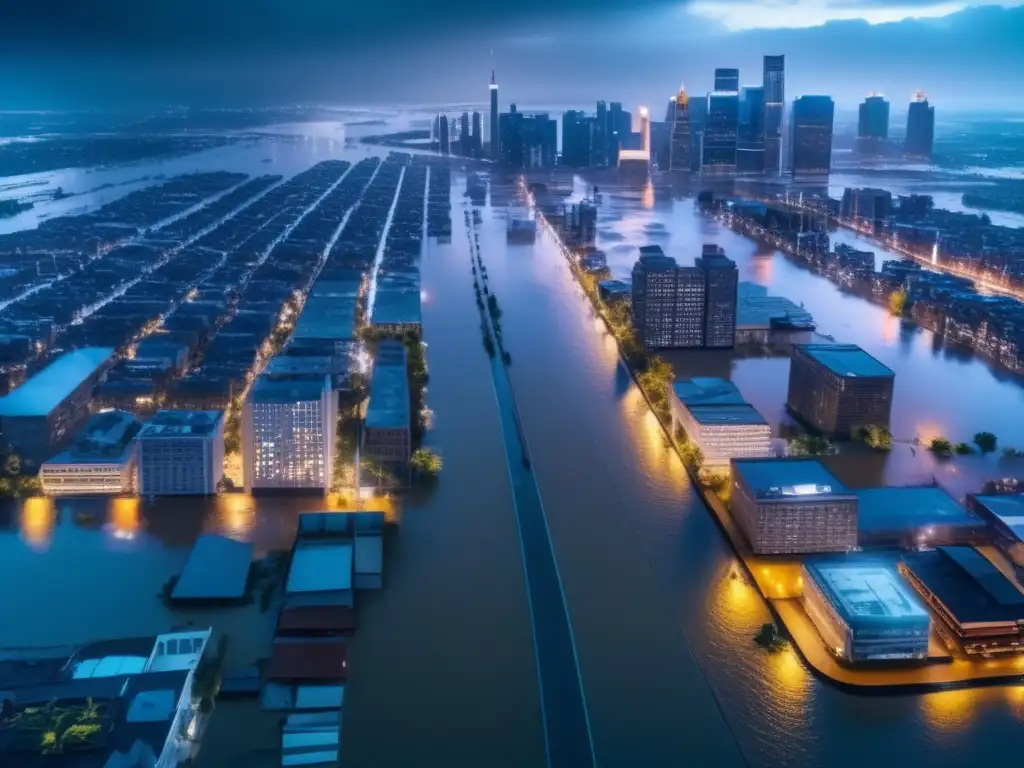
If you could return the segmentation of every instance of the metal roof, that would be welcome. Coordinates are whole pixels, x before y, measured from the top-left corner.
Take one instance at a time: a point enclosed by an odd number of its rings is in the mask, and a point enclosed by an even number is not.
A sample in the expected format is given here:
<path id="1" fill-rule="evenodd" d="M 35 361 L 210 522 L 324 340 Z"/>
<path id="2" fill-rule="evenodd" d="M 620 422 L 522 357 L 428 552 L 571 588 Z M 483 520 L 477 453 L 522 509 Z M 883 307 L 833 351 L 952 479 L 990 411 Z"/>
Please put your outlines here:
<path id="1" fill-rule="evenodd" d="M 404 347 L 399 342 L 385 341 L 380 344 L 377 359 L 373 370 L 365 422 L 367 428 L 388 429 L 410 428 L 410 396 Z"/>
<path id="2" fill-rule="evenodd" d="M 688 411 L 697 423 L 708 426 L 741 425 L 767 425 L 767 421 L 752 405 L 745 403 L 741 404 L 722 404 L 687 406 Z"/>
<path id="3" fill-rule="evenodd" d="M 964 624 L 1024 621 L 1024 594 L 989 561 L 972 547 L 938 547 L 935 551 L 915 552 L 904 555 L 904 564 L 925 587 L 938 598 L 958 622 Z"/>
<path id="4" fill-rule="evenodd" d="M 750 282 L 740 282 L 738 288 L 737 315 L 736 324 L 738 329 L 771 328 L 774 321 L 781 321 L 792 327 L 814 329 L 815 325 L 812 314 L 783 296 L 769 296 L 766 288 Z"/>
<path id="5" fill-rule="evenodd" d="M 919 487 L 886 487 L 853 491 L 859 497 L 858 526 L 860 531 L 871 532 L 920 529 L 930 526 L 948 526 L 981 527 L 985 524 L 961 506 L 941 488 L 933 486 Z"/>
<path id="6" fill-rule="evenodd" d="M 115 349 L 106 347 L 87 347 L 66 353 L 26 381 L 9 394 L 0 399 L 0 417 L 32 417 L 48 415 L 112 357 Z"/>
<path id="7" fill-rule="evenodd" d="M 1024 495 L 1015 494 L 1013 495 L 981 495 L 974 497 L 976 502 L 993 516 L 1008 529 L 1015 537 L 1024 542 Z"/>
<path id="8" fill-rule="evenodd" d="M 754 493 L 763 493 L 775 488 L 780 489 L 782 496 L 786 496 L 785 489 L 793 489 L 797 491 L 789 495 L 815 495 L 809 491 L 811 487 L 831 489 L 829 491 L 817 490 L 817 494 L 831 493 L 832 495 L 849 493 L 848 489 L 818 460 L 811 458 L 769 458 L 765 459 L 733 459 L 732 464 L 733 470 Z M 805 494 L 804 488 L 809 489 Z"/>
<path id="9" fill-rule="evenodd" d="M 850 344 L 809 344 L 796 347 L 807 355 L 839 376 L 848 377 L 894 377 L 894 372 L 856 345 Z"/>
<path id="10" fill-rule="evenodd" d="M 692 379 L 680 380 L 673 383 L 673 391 L 678 399 L 685 405 L 689 406 L 704 405 L 744 405 L 746 402 L 736 385 L 725 379 L 709 377 L 697 377 Z"/>
<path id="11" fill-rule="evenodd" d="M 929 616 L 912 589 L 899 574 L 893 563 L 871 557 L 850 556 L 809 558 L 804 561 L 805 571 L 849 625 L 855 629 L 859 625 L 883 623 L 888 625 L 915 626 L 924 631 L 928 630 Z"/>
<path id="12" fill-rule="evenodd" d="M 287 579 L 286 592 L 290 594 L 295 593 L 345 591 L 352 589 L 353 564 L 353 545 L 351 541 L 300 541 L 295 548 Z"/>
<path id="13" fill-rule="evenodd" d="M 235 541 L 226 537 L 213 534 L 203 534 L 197 541 L 190 553 L 184 568 L 171 594 L 173 600 L 199 600 L 238 599 L 244 596 L 254 547 L 251 543 Z"/>

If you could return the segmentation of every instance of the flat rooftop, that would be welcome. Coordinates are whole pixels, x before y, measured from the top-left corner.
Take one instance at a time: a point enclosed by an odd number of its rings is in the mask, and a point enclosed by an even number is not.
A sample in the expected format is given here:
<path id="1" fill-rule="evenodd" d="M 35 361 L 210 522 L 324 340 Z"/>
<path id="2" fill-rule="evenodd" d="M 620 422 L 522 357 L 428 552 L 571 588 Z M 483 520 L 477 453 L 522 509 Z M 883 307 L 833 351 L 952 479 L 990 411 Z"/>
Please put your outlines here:
<path id="1" fill-rule="evenodd" d="M 1014 494 L 1016 495 L 980 495 L 975 497 L 976 502 L 984 507 L 1019 539 L 1024 541 L 1024 495 Z"/>
<path id="2" fill-rule="evenodd" d="M 858 527 L 861 532 L 876 532 L 919 529 L 935 526 L 983 527 L 984 523 L 960 505 L 942 489 L 934 486 L 920 487 L 887 487 L 853 491 L 859 497 Z"/>
<path id="3" fill-rule="evenodd" d="M 372 313 L 371 323 L 375 325 L 406 325 L 419 324 L 421 320 L 421 313 L 420 294 L 419 290 L 411 290 L 406 288 L 398 289 L 381 286 L 377 292 Z"/>
<path id="4" fill-rule="evenodd" d="M 673 383 L 673 391 L 680 402 L 687 406 L 708 405 L 745 405 L 746 402 L 736 385 L 725 379 L 709 377 L 698 377 L 690 379 L 680 380 Z"/>
<path id="5" fill-rule="evenodd" d="M 843 377 L 857 377 L 890 378 L 894 376 L 894 372 L 856 345 L 848 344 L 808 344 L 797 347 L 814 360 L 834 373 Z"/>
<path id="6" fill-rule="evenodd" d="M 945 606 L 960 624 L 1024 621 L 1024 594 L 992 563 L 972 547 L 952 547 L 939 547 L 935 550 L 904 554 L 903 563 Z"/>
<path id="7" fill-rule="evenodd" d="M 325 390 L 331 390 L 330 381 L 326 376 L 314 375 L 307 379 L 272 379 L 261 376 L 257 379 L 249 394 L 249 400 L 254 404 L 293 403 L 320 400 Z"/>
<path id="8" fill-rule="evenodd" d="M 751 405 L 745 403 L 733 405 L 710 405 L 688 406 L 687 409 L 696 422 L 704 426 L 753 425 L 767 425 L 767 420 Z"/>
<path id="9" fill-rule="evenodd" d="M 216 534 L 203 534 L 197 541 L 190 552 L 184 568 L 170 595 L 173 600 L 235 600 L 244 597 L 254 546 L 250 543 L 237 541 Z"/>
<path id="10" fill-rule="evenodd" d="M 732 466 L 734 474 L 742 478 L 748 487 L 757 495 L 777 495 L 782 497 L 833 494 L 849 494 L 850 492 L 819 460 L 811 458 L 768 458 L 764 459 L 732 459 Z"/>
<path id="11" fill-rule="evenodd" d="M 65 353 L 0 400 L 0 417 L 36 417 L 48 415 L 79 387 L 87 379 L 106 363 L 114 355 L 114 349 L 106 347 L 88 347 Z"/>
<path id="12" fill-rule="evenodd" d="M 352 541 L 301 541 L 295 546 L 287 579 L 286 590 L 288 594 L 311 592 L 330 592 L 352 590 L 354 547 Z"/>
<path id="13" fill-rule="evenodd" d="M 929 615 L 912 588 L 900 575 L 894 563 L 855 554 L 836 558 L 826 557 L 809 558 L 804 561 L 805 570 L 845 620 L 855 629 L 860 625 L 882 623 L 887 624 L 916 625 L 926 632 L 929 624 Z"/>
<path id="14" fill-rule="evenodd" d="M 345 340 L 355 338 L 357 299 L 352 297 L 318 296 L 313 295 L 307 299 L 292 334 L 293 338 L 302 339 L 308 338 Z"/>
<path id="15" fill-rule="evenodd" d="M 738 287 L 737 314 L 736 325 L 738 329 L 767 329 L 780 324 L 796 328 L 815 329 L 813 315 L 785 297 L 768 295 L 767 288 L 753 283 L 741 282 Z"/>
<path id="16" fill-rule="evenodd" d="M 380 345 L 377 361 L 374 366 L 370 388 L 370 395 L 365 422 L 367 428 L 388 429 L 410 428 L 410 394 L 404 348 L 401 348 L 401 357 L 397 356 L 396 347 L 402 346 L 396 342 L 389 344 L 385 342 Z M 396 363 L 391 360 L 401 361 Z"/>
<path id="17" fill-rule="evenodd" d="M 216 430 L 218 424 L 223 417 L 223 412 L 218 410 L 199 411 L 181 410 L 162 410 L 157 412 L 143 428 L 139 435 L 139 439 L 155 439 L 173 437 L 206 437 Z"/>
<path id="18" fill-rule="evenodd" d="M 125 459 L 129 453 L 132 442 L 143 426 L 132 414 L 124 411 L 112 410 L 98 413 L 91 417 L 85 428 L 77 435 L 74 443 L 67 449 L 46 461 L 45 465 L 88 463 L 119 463 Z"/>

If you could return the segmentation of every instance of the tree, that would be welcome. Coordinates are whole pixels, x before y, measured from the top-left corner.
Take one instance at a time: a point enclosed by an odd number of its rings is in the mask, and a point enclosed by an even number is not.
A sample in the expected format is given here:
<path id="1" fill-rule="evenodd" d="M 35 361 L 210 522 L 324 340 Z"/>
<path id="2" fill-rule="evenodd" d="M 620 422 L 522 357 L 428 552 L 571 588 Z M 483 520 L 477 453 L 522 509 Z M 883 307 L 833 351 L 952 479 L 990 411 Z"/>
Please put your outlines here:
<path id="1" fill-rule="evenodd" d="M 973 441 L 978 447 L 982 454 L 986 454 L 994 452 L 997 448 L 997 436 L 990 432 L 979 432 L 974 435 Z"/>
<path id="2" fill-rule="evenodd" d="M 21 473 L 21 461 L 19 456 L 16 453 L 12 452 L 7 454 L 4 464 L 4 473 L 10 477 L 18 477 Z"/>
<path id="3" fill-rule="evenodd" d="M 961 442 L 954 445 L 954 450 L 957 455 L 968 455 L 974 452 L 969 444 L 965 442 Z"/>
<path id="4" fill-rule="evenodd" d="M 889 306 L 891 314 L 895 316 L 902 316 L 906 303 L 906 292 L 901 289 L 890 294 L 889 301 Z"/>
<path id="5" fill-rule="evenodd" d="M 788 451 L 790 455 L 797 456 L 820 456 L 832 454 L 834 451 L 832 443 L 827 439 L 823 437 L 812 435 L 801 435 L 789 441 L 788 446 Z"/>
<path id="6" fill-rule="evenodd" d="M 890 451 L 892 448 L 893 440 L 891 432 L 888 427 L 877 425 L 869 425 L 858 430 L 858 436 L 870 447 L 882 451 Z"/>
<path id="7" fill-rule="evenodd" d="M 949 457 L 953 452 L 954 446 L 950 441 L 942 437 L 937 437 L 932 439 L 928 447 L 931 452 L 937 456 L 942 457 Z"/>
<path id="8" fill-rule="evenodd" d="M 443 467 L 443 461 L 442 457 L 429 449 L 425 448 L 420 448 L 413 452 L 410 462 L 410 465 L 415 475 L 424 478 L 434 478 L 440 473 Z"/>

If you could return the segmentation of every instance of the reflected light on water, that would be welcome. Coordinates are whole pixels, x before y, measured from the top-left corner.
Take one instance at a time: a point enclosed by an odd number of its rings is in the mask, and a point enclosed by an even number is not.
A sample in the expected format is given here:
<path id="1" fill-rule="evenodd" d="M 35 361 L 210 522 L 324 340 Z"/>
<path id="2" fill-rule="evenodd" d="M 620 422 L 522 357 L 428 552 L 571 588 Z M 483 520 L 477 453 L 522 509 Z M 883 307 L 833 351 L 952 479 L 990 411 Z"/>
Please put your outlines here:
<path id="1" fill-rule="evenodd" d="M 882 325 L 881 332 L 881 336 L 886 346 L 891 346 L 896 342 L 899 335 L 900 323 L 899 318 L 891 314 L 886 313 L 881 316 Z"/>
<path id="2" fill-rule="evenodd" d="M 375 495 L 368 498 L 362 498 L 357 501 L 352 494 L 334 492 L 327 495 L 327 507 L 325 511 L 343 513 L 363 511 L 384 512 L 386 523 L 399 523 L 399 503 L 387 495 Z"/>
<path id="3" fill-rule="evenodd" d="M 242 541 L 250 541 L 256 517 L 255 508 L 251 495 L 243 493 L 220 494 L 217 501 L 217 522 L 219 531 L 230 538 Z"/>
<path id="4" fill-rule="evenodd" d="M 125 540 L 131 540 L 135 539 L 141 527 L 140 520 L 139 499 L 135 497 L 111 499 L 108 515 L 109 530 L 114 538 Z"/>
<path id="5" fill-rule="evenodd" d="M 655 197 L 653 184 L 649 179 L 643 190 L 641 197 L 641 205 L 646 209 L 653 209 L 655 202 Z"/>
<path id="6" fill-rule="evenodd" d="M 931 726 L 938 730 L 959 730 L 968 725 L 972 718 L 977 703 L 978 693 L 977 689 L 964 689 L 938 692 L 926 694 L 920 697 L 921 706 L 926 719 Z"/>
<path id="7" fill-rule="evenodd" d="M 20 528 L 22 537 L 32 549 L 43 552 L 48 549 L 51 541 L 56 520 L 56 510 L 52 499 L 44 497 L 34 497 L 25 500 L 21 512 Z"/>

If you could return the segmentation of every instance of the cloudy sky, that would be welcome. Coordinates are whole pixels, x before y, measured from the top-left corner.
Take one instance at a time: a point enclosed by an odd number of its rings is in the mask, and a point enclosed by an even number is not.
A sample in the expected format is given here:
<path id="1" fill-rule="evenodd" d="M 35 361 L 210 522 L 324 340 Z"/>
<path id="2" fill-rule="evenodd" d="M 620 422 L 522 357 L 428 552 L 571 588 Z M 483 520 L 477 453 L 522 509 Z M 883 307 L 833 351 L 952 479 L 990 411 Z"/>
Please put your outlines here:
<path id="1" fill-rule="evenodd" d="M 919 87 L 948 109 L 1024 109 L 1024 0 L 1004 0 L 1003 5 L 961 0 L 472 0 L 0 0 L 0 108 L 44 108 L 172 103 L 241 105 L 302 102 L 419 104 L 484 100 L 490 67 L 497 68 L 503 98 L 527 107 L 587 105 L 599 98 L 634 103 L 662 104 L 683 79 L 692 93 L 709 90 L 714 66 L 739 66 L 742 82 L 757 83 L 763 53 L 784 53 L 787 58 L 787 96 L 828 92 L 844 107 L 852 107 L 871 89 L 902 103 Z"/>

